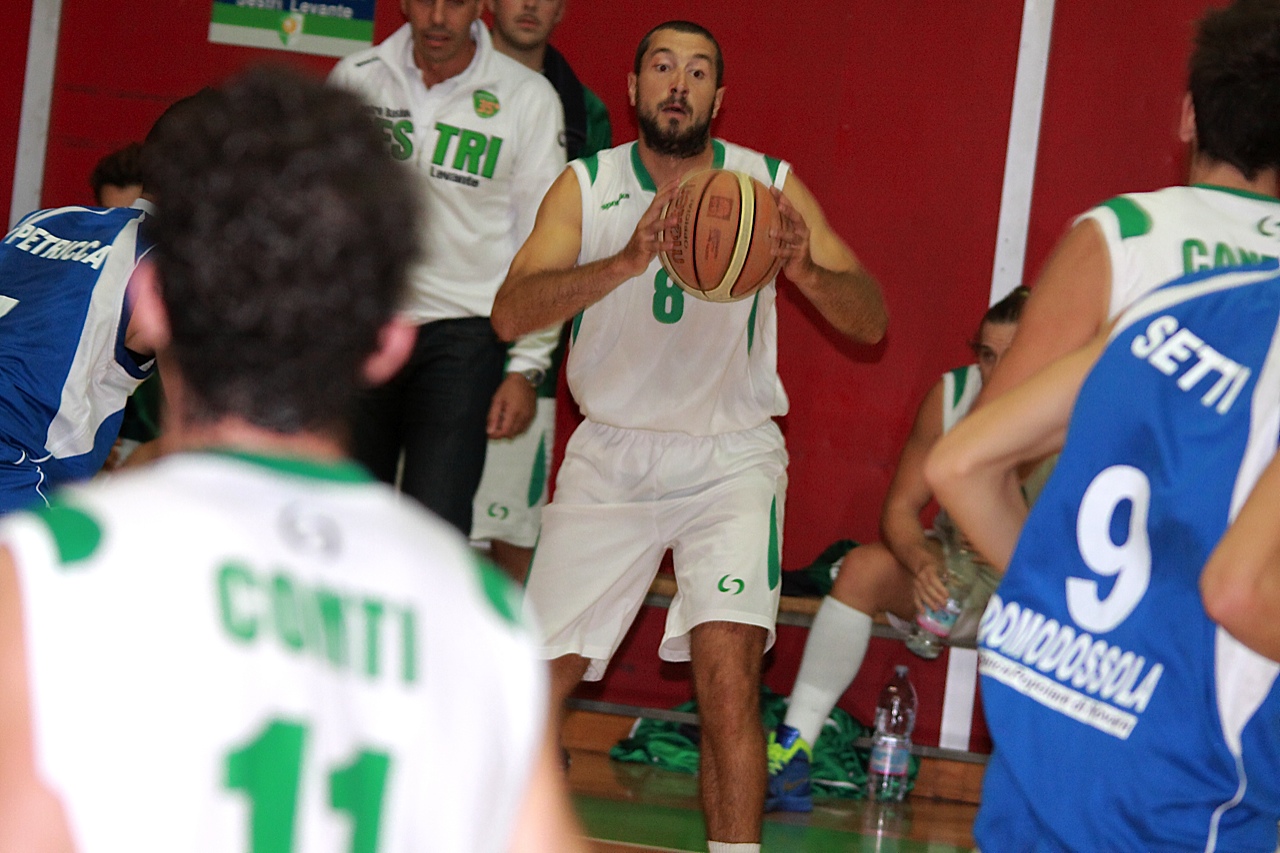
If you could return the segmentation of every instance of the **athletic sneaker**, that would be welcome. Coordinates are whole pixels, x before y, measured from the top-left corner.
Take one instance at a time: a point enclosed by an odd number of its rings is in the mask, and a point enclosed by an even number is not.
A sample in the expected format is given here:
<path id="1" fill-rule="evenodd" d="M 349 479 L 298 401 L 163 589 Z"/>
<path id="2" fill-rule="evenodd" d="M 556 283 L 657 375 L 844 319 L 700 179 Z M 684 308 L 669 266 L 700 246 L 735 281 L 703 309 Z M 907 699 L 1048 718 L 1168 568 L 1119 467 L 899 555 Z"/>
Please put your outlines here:
<path id="1" fill-rule="evenodd" d="M 768 782 L 765 811 L 812 812 L 812 790 L 810 780 L 810 772 L 812 752 L 810 745 L 801 737 L 798 730 L 781 722 L 775 731 L 769 733 L 767 742 Z"/>

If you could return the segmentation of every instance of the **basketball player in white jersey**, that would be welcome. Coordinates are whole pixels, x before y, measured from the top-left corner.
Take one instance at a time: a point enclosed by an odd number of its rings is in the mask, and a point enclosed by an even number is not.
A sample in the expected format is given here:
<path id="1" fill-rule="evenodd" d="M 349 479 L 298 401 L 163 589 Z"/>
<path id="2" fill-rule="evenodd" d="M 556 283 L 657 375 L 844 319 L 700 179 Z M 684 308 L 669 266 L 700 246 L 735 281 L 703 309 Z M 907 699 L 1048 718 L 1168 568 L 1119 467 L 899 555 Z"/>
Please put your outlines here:
<path id="1" fill-rule="evenodd" d="M 169 404 L 170 455 L 147 466 L 58 493 L 49 509 L 7 517 L 0 533 L 0 851 L 99 853 L 337 853 L 341 851 L 580 851 L 545 715 L 547 678 L 515 613 L 511 585 L 492 568 L 477 566 L 465 541 L 440 520 L 394 494 L 343 456 L 343 418 L 361 385 L 394 373 L 412 348 L 412 328 L 394 317 L 417 246 L 417 199 L 357 98 L 294 72 L 259 70 L 234 80 L 167 124 L 145 151 L 147 173 L 161 199 L 152 260 L 139 268 L 134 317 L 158 352 Z"/>
<path id="2" fill-rule="evenodd" d="M 1280 256 L 1280 205 L 1277 182 L 1280 165 L 1280 0 L 1238 0 L 1226 8 L 1211 11 L 1201 20 L 1189 64 L 1188 90 L 1183 100 L 1178 136 L 1189 148 L 1188 185 L 1118 196 L 1081 215 L 1055 249 L 1035 283 L 1012 347 L 980 397 L 979 405 L 1004 392 L 1056 358 L 1085 344 L 1124 308 L 1161 283 L 1186 273 L 1253 263 Z"/>
<path id="3" fill-rule="evenodd" d="M 787 456 L 774 418 L 788 407 L 776 370 L 775 285 L 769 284 L 753 298 L 725 305 L 685 297 L 659 264 L 660 233 L 674 225 L 660 214 L 681 177 L 696 170 L 719 167 L 743 171 L 775 189 L 784 226 L 773 236 L 786 276 L 836 329 L 858 341 L 873 343 L 883 335 L 887 319 L 878 285 L 826 222 L 816 201 L 785 162 L 710 137 L 710 124 L 724 97 L 722 52 L 710 32 L 679 20 L 659 25 L 641 40 L 628 86 L 641 130 L 640 140 L 570 164 L 544 198 L 533 232 L 514 260 L 490 316 L 504 340 L 574 317 L 566 378 L 587 419 L 571 437 L 528 578 L 526 605 L 542 624 L 540 653 L 552 661 L 552 697 L 558 706 L 583 678 L 598 680 L 634 618 L 666 548 L 672 549 L 678 589 L 659 654 L 666 660 L 691 661 L 702 723 L 700 781 L 710 851 L 758 851 L 765 783 L 764 738 L 758 712 L 760 657 L 774 640 Z"/>

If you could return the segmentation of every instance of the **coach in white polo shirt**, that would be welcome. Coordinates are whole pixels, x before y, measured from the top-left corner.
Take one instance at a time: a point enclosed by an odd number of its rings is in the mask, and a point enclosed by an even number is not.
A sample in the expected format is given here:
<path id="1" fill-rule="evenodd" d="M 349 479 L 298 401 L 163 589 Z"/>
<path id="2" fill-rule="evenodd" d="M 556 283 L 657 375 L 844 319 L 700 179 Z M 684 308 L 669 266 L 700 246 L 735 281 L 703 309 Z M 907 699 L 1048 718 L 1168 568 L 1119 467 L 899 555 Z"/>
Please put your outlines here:
<path id="1" fill-rule="evenodd" d="M 343 59 L 333 70 L 329 81 L 361 94 L 383 129 L 391 156 L 414 164 L 421 179 L 427 219 L 436 225 L 422 236 L 422 254 L 403 313 L 420 328 L 414 354 L 399 375 L 363 397 L 353 417 L 353 455 L 383 480 L 392 482 L 403 450 L 402 488 L 465 533 L 471 529 L 472 500 L 482 472 L 487 438 L 516 436 L 526 428 L 535 411 L 535 388 L 549 366 L 556 330 L 523 337 L 510 350 L 495 336 L 488 320 L 494 296 L 518 247 L 530 232 L 541 196 L 565 165 L 563 110 L 552 86 L 540 75 L 496 51 L 479 17 L 482 0 L 400 0 L 408 22 L 379 45 Z"/>

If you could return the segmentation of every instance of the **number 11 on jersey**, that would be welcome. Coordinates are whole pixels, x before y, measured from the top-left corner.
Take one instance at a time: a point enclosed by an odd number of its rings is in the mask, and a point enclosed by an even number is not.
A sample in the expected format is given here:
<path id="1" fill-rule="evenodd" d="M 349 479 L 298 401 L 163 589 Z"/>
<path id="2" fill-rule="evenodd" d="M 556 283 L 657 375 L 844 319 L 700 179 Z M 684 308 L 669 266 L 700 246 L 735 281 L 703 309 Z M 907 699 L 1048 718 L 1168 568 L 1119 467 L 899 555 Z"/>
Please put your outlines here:
<path id="1" fill-rule="evenodd" d="M 303 758 L 308 732 L 306 724 L 276 719 L 269 722 L 255 739 L 227 756 L 225 786 L 229 789 L 242 792 L 248 797 L 251 815 L 248 853 L 292 853 L 294 846 L 297 808 Z M 383 796 L 391 759 L 384 753 L 360 750 L 351 762 L 330 772 L 327 778 L 330 807 L 349 814 L 352 825 L 351 853 L 375 853 L 378 844 Z"/>

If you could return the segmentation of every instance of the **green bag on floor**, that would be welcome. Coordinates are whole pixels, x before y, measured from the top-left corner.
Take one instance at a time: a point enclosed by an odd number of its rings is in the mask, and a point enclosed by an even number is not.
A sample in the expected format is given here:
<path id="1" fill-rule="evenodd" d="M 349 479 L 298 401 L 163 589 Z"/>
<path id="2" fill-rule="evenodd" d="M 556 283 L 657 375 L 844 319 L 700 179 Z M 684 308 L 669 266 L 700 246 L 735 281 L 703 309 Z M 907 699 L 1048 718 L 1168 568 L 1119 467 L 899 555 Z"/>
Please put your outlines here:
<path id="1" fill-rule="evenodd" d="M 869 749 L 854 746 L 859 737 L 869 737 L 873 732 L 856 721 L 844 709 L 836 708 L 829 717 L 814 747 L 811 775 L 815 797 L 861 799 L 865 797 L 866 771 Z M 610 751 L 610 758 L 619 761 L 646 764 L 673 771 L 693 774 L 697 772 L 699 759 L 699 728 L 692 724 L 639 719 L 628 737 L 618 742 Z M 772 731 L 784 719 L 787 699 L 762 686 L 760 697 L 762 724 L 766 731 Z M 908 773 L 908 790 L 913 787 L 920 761 L 913 754 L 910 758 Z M 696 713 L 696 702 L 690 701 L 674 707 L 674 711 Z"/>

